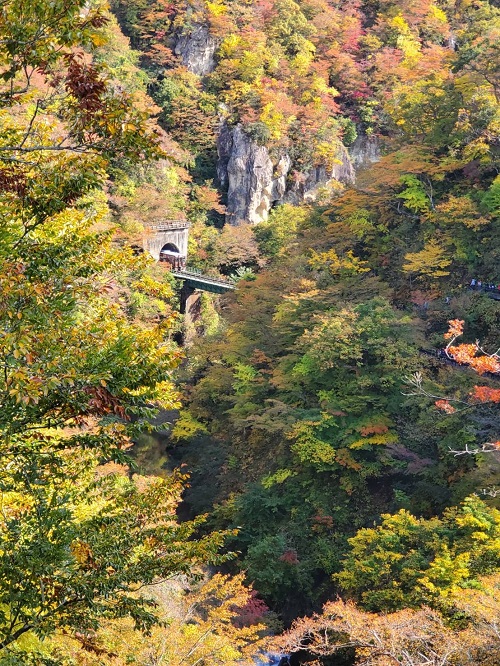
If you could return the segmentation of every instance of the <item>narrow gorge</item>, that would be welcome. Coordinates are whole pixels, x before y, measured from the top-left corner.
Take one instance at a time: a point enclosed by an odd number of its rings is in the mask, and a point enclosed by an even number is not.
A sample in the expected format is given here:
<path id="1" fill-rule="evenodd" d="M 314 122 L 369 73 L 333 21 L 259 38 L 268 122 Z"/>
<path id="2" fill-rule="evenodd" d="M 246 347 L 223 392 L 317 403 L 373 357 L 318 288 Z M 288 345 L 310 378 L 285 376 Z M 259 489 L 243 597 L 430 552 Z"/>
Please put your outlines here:
<path id="1" fill-rule="evenodd" d="M 490 0 L 109 0 L 2 0 L 0 15 L 0 210 L 0 666 L 498 666 L 500 613 L 500 142 L 500 8 Z"/>

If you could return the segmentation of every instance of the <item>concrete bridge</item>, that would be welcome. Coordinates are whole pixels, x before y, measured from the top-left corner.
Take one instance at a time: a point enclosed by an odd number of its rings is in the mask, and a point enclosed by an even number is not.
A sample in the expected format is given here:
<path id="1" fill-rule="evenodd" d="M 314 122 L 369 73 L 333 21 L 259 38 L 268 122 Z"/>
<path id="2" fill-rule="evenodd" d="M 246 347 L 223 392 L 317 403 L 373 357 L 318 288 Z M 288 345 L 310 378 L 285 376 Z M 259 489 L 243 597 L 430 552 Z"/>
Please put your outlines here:
<path id="1" fill-rule="evenodd" d="M 188 251 L 188 242 L 190 222 L 183 220 L 167 221 L 154 225 L 148 226 L 148 231 L 145 235 L 143 241 L 144 250 L 148 252 L 155 260 L 168 262 L 171 266 L 173 275 L 184 282 L 184 286 L 192 291 L 201 290 L 219 294 L 234 289 L 234 284 L 225 280 L 206 275 L 199 270 L 186 268 Z"/>
<path id="2" fill-rule="evenodd" d="M 184 343 L 188 344 L 195 322 L 201 317 L 201 310 L 200 291 L 221 294 L 234 289 L 235 285 L 231 282 L 203 274 L 200 270 L 187 268 L 188 242 L 190 223 L 184 220 L 178 221 L 169 221 L 149 226 L 143 240 L 143 247 L 155 260 L 168 263 L 174 276 L 183 283 L 180 292 L 180 312 L 185 316 L 185 330 Z"/>
<path id="3" fill-rule="evenodd" d="M 194 291 L 196 289 L 213 293 L 221 294 L 234 289 L 235 287 L 234 283 L 228 281 L 203 274 L 200 270 L 192 269 L 174 270 L 171 272 L 175 277 L 183 281 L 185 286 L 186 287 Z"/>

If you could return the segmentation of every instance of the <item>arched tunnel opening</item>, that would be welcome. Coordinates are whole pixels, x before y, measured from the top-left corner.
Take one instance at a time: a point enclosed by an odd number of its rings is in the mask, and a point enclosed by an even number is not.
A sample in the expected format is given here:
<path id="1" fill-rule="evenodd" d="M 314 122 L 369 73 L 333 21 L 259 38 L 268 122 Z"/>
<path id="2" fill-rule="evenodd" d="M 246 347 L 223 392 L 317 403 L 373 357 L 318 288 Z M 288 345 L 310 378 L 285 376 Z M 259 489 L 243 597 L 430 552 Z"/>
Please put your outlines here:
<path id="1" fill-rule="evenodd" d="M 160 251 L 159 260 L 161 262 L 165 262 L 169 263 L 174 270 L 180 270 L 185 267 L 185 257 L 182 256 L 179 249 L 175 244 L 171 243 L 166 243 Z"/>

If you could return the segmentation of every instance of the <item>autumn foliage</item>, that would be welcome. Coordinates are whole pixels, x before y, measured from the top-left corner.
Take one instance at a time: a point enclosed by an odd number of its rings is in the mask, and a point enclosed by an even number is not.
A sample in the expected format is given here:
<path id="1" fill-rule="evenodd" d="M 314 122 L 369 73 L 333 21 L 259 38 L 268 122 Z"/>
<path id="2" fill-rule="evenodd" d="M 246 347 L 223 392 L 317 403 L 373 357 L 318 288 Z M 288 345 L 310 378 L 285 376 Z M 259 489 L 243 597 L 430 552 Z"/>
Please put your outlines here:
<path id="1" fill-rule="evenodd" d="M 500 657 L 497 628 L 498 612 L 498 579 L 489 591 L 483 592 L 469 590 L 463 595 L 455 597 L 456 611 L 467 618 L 460 628 L 454 628 L 437 612 L 425 607 L 417 610 L 404 610 L 388 614 L 365 613 L 352 603 L 340 600 L 326 603 L 321 614 L 297 620 L 290 630 L 276 640 L 276 648 L 286 653 L 306 651 L 318 660 L 306 663 L 320 664 L 325 663 L 322 658 L 342 657 L 354 651 L 354 663 L 367 666 L 426 666 L 430 665 L 451 666 L 496 666 Z"/>

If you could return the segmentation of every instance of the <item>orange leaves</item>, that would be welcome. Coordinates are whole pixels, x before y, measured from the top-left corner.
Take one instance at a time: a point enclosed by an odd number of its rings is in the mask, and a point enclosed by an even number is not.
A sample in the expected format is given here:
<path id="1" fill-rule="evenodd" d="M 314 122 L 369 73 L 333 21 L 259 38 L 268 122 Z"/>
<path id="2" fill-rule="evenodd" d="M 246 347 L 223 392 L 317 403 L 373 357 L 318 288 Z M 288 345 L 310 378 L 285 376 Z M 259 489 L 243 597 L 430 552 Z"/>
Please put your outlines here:
<path id="1" fill-rule="evenodd" d="M 106 91 L 106 83 L 101 77 L 99 72 L 96 68 L 89 64 L 85 63 L 83 54 L 79 53 L 74 53 L 64 56 L 68 66 L 65 85 L 67 90 L 77 99 L 80 106 L 86 113 L 95 113 L 102 110 L 104 106 L 104 95 Z"/>
<path id="2" fill-rule="evenodd" d="M 440 399 L 435 401 L 435 406 L 439 409 L 443 411 L 448 414 L 453 414 L 456 410 L 447 400 L 443 399 Z"/>
<path id="3" fill-rule="evenodd" d="M 373 434 L 381 434 L 386 433 L 389 429 L 387 425 L 378 423 L 380 424 L 371 424 L 360 428 L 359 431 L 362 436 L 367 436 Z"/>
<path id="4" fill-rule="evenodd" d="M 495 403 L 500 403 L 500 389 L 494 389 L 489 387 L 483 386 L 475 386 L 474 390 L 471 394 L 472 398 L 482 403 L 492 402 Z"/>
<path id="5" fill-rule="evenodd" d="M 280 556 L 279 560 L 288 564 L 292 565 L 296 565 L 300 562 L 297 555 L 297 551 L 294 549 L 288 549 Z"/>
<path id="6" fill-rule="evenodd" d="M 478 348 L 476 344 L 460 344 L 462 345 L 450 346 L 447 348 L 449 354 L 453 359 L 459 363 L 464 364 L 470 364 L 474 358 Z"/>
<path id="7" fill-rule="evenodd" d="M 469 364 L 478 374 L 491 373 L 495 374 L 500 372 L 500 361 L 496 358 L 492 356 L 481 356 L 481 357 L 472 359 Z"/>
<path id="8" fill-rule="evenodd" d="M 461 345 L 448 347 L 448 353 L 452 359 L 461 364 L 468 365 L 479 374 L 490 373 L 496 373 L 500 372 L 500 361 L 496 355 L 488 356 L 490 355 L 475 356 L 479 348 L 477 344 L 465 344 Z"/>
<path id="9" fill-rule="evenodd" d="M 88 543 L 79 540 L 75 540 L 71 545 L 70 549 L 73 556 L 79 565 L 84 569 L 92 568 L 96 568 L 94 559 L 91 548 Z"/>
<path id="10" fill-rule="evenodd" d="M 500 362 L 499 351 L 489 354 L 480 346 L 479 342 L 456 345 L 451 344 L 463 333 L 464 320 L 449 320 L 449 329 L 444 337 L 450 341 L 445 350 L 448 356 L 456 362 L 469 367 L 480 375 L 487 373 L 495 374 L 500 373 Z M 470 406 L 480 403 L 500 403 L 500 389 L 486 386 L 474 386 L 467 399 L 457 400 L 462 404 Z M 488 452 L 500 449 L 500 441 L 484 443 L 480 448 L 471 449 L 467 447 L 462 451 L 454 451 L 455 455 L 470 454 L 482 452 Z M 441 398 L 434 401 L 435 407 L 448 414 L 452 414 L 457 411 L 452 404 L 456 399 Z"/>
<path id="11" fill-rule="evenodd" d="M 317 513 L 312 517 L 312 522 L 313 524 L 311 529 L 316 532 L 321 532 L 325 530 L 329 530 L 333 529 L 334 525 L 334 520 L 332 516 L 324 513 L 320 508 Z"/>
<path id="12" fill-rule="evenodd" d="M 445 339 L 452 339 L 461 336 L 463 332 L 464 321 L 456 319 L 449 321 L 449 330 L 444 336 Z"/>
<path id="13" fill-rule="evenodd" d="M 348 449 L 344 448 L 340 448 L 336 453 L 336 460 L 338 464 L 349 469 L 359 472 L 363 466 L 358 462 L 356 460 Z"/>
<path id="14" fill-rule="evenodd" d="M 105 387 L 91 387 L 84 389 L 84 392 L 90 396 L 88 404 L 87 413 L 100 416 L 113 413 L 123 419 L 128 420 L 128 417 L 123 407 L 117 398 L 112 395 Z"/>
<path id="15" fill-rule="evenodd" d="M 443 336 L 450 341 L 446 348 L 447 353 L 452 359 L 461 364 L 468 365 L 479 374 L 490 373 L 500 373 L 500 359 L 497 352 L 489 354 L 483 351 L 477 342 L 473 344 L 472 343 L 456 345 L 452 345 L 455 339 L 463 334 L 464 320 L 449 320 L 449 331 Z"/>

